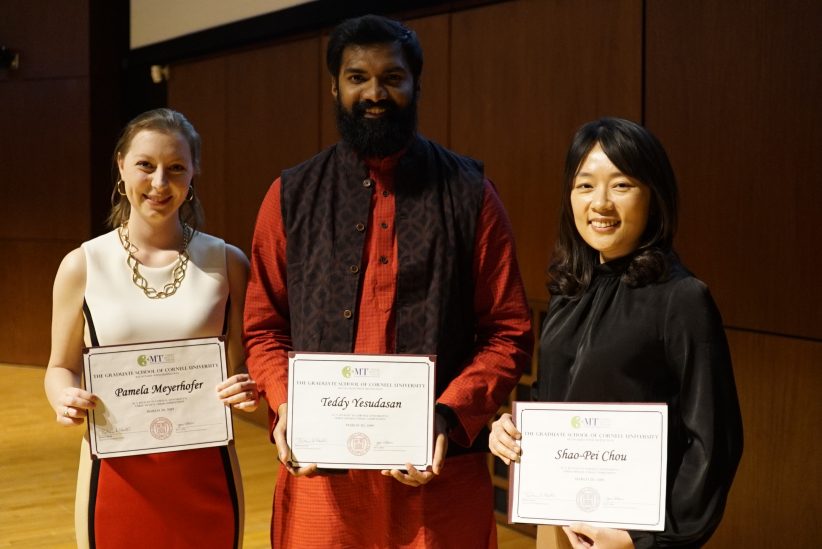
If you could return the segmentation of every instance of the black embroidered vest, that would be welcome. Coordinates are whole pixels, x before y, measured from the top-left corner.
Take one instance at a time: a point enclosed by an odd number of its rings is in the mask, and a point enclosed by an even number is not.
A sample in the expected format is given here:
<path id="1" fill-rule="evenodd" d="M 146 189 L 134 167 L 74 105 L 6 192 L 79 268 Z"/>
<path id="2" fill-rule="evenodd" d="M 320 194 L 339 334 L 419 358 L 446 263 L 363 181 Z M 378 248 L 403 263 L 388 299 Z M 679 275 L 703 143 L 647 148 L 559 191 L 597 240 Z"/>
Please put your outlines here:
<path id="1" fill-rule="evenodd" d="M 396 302 L 396 353 L 437 354 L 437 396 L 473 356 L 475 321 L 473 309 L 473 262 L 476 222 L 481 210 L 484 192 L 482 163 L 459 155 L 418 136 L 398 163 L 395 179 L 395 223 L 398 251 L 398 274 Z M 282 216 L 287 238 L 287 279 L 293 349 L 301 351 L 351 352 L 353 347 L 365 238 L 374 183 L 368 177 L 368 169 L 348 145 L 340 142 L 311 159 L 282 173 Z"/>

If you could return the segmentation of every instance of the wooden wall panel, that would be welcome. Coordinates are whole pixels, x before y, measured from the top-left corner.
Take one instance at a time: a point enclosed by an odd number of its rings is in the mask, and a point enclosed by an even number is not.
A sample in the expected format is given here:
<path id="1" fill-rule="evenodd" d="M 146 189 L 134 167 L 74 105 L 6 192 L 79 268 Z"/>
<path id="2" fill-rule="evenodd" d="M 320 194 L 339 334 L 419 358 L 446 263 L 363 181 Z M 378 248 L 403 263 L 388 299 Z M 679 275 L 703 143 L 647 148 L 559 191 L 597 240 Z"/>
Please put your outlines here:
<path id="1" fill-rule="evenodd" d="M 687 2 L 661 0 L 647 3 L 647 88 L 646 123 L 666 145 L 681 183 L 682 215 L 678 247 L 687 264 L 711 286 L 727 325 L 822 339 L 822 290 L 816 279 L 820 262 L 815 253 L 818 244 L 817 207 L 822 201 L 822 186 L 814 178 L 822 137 L 822 42 L 818 39 L 822 20 L 822 2 L 759 0 L 744 4 L 706 0 Z"/>
<path id="2" fill-rule="evenodd" d="M 641 1 L 633 0 L 616 2 L 540 0 L 517 0 L 452 14 L 450 112 L 452 149 L 485 161 L 486 173 L 496 184 L 513 224 L 526 291 L 531 298 L 546 299 L 545 274 L 558 223 L 560 183 L 565 152 L 578 125 L 607 114 L 639 120 L 641 113 Z"/>
<path id="3" fill-rule="evenodd" d="M 227 60 L 224 55 L 214 58 L 179 64 L 172 67 L 168 85 L 168 103 L 169 107 L 180 111 L 190 120 L 200 134 L 202 141 L 201 173 L 195 177 L 195 189 L 203 204 L 206 218 L 205 231 L 226 239 L 225 198 L 233 190 L 226 176 L 226 131 L 228 122 L 226 117 L 227 103 L 226 89 L 227 85 Z"/>
<path id="4" fill-rule="evenodd" d="M 423 68 L 420 84 L 419 108 L 418 112 L 419 130 L 421 134 L 445 146 L 450 146 L 449 126 L 450 86 L 450 14 L 439 15 L 410 20 L 406 22 L 417 34 L 423 48 Z"/>
<path id="5" fill-rule="evenodd" d="M 0 294 L 2 309 L 0 316 L 0 361 L 7 363 L 29 364 L 46 366 L 49 354 L 52 289 L 54 276 L 63 257 L 79 245 L 81 241 L 44 241 L 6 240 L 0 239 L 0 257 L 14 259 L 0 262 L 0 280 L 3 284 Z"/>
<path id="6" fill-rule="evenodd" d="M 316 65 L 319 47 L 319 38 L 307 38 L 228 56 L 226 154 L 224 184 L 224 193 L 227 239 L 248 252 L 258 209 L 264 195 L 271 184 L 281 171 L 311 157 L 319 150 L 319 115 L 316 108 L 319 94 L 319 80 Z"/>
<path id="7" fill-rule="evenodd" d="M 186 114 L 201 134 L 203 141 L 202 174 L 198 177 L 197 187 L 206 208 L 207 230 L 243 248 L 248 254 L 256 215 L 265 192 L 281 171 L 311 157 L 319 151 L 318 74 L 315 70 L 320 38 L 307 38 L 201 60 L 174 65 L 169 83 L 169 106 Z"/>
<path id="8" fill-rule="evenodd" d="M 331 93 L 331 78 L 327 68 L 325 55 L 327 50 L 328 42 L 328 34 L 323 34 L 320 40 L 320 48 L 318 52 L 318 71 L 320 84 L 318 110 L 320 117 L 320 146 L 318 150 L 331 146 L 339 140 L 339 134 L 336 127 L 336 120 L 334 104 L 334 99 Z"/>
<path id="9" fill-rule="evenodd" d="M 7 199 L 0 201 L 0 238 L 13 239 L 85 239 L 89 233 L 89 104 L 88 100 L 89 82 L 86 77 L 48 80 L 24 80 L 12 82 L 0 82 L 0 105 L 14 105 L 14 108 L 4 108 L 0 128 L 0 165 L 2 169 L 2 183 Z"/>
<path id="10" fill-rule="evenodd" d="M 0 71 L 0 187 L 4 193 L 0 205 L 0 255 L 11 259 L 0 266 L 0 303 L 3 312 L 0 322 L 0 361 L 46 365 L 49 351 L 52 282 L 60 261 L 65 254 L 90 235 L 90 126 L 89 1 L 64 2 L 57 0 L 0 0 L 0 44 L 20 52 L 20 69 Z"/>
<path id="11" fill-rule="evenodd" d="M 0 0 L 0 44 L 20 52 L 20 69 L 13 72 L 0 71 L 0 81 L 9 80 L 75 77 L 89 75 L 89 0 L 73 0 L 69 3 L 62 0 Z"/>
<path id="12" fill-rule="evenodd" d="M 736 547 L 779 548 L 788 546 L 811 547 L 818 545 L 818 536 L 812 526 L 822 512 L 822 504 L 814 493 L 822 484 L 822 469 L 819 458 L 822 454 L 822 441 L 819 437 L 818 419 L 822 411 L 822 369 L 822 343 L 732 330 L 727 330 L 743 417 L 745 448 L 723 521 L 709 546 L 717 548 Z"/>

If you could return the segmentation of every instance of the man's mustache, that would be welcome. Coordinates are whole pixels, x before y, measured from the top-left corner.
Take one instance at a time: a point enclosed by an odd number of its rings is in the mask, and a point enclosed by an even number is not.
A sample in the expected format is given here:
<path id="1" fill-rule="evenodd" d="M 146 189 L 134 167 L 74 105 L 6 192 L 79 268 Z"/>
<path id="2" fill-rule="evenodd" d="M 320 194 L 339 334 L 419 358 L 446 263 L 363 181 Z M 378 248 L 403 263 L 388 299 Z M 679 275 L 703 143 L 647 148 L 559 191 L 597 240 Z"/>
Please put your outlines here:
<path id="1" fill-rule="evenodd" d="M 394 101 L 387 99 L 377 101 L 367 100 L 360 101 L 355 104 L 352 109 L 352 113 L 357 117 L 361 117 L 365 116 L 366 110 L 372 108 L 384 108 L 387 114 L 392 114 L 400 109 Z"/>

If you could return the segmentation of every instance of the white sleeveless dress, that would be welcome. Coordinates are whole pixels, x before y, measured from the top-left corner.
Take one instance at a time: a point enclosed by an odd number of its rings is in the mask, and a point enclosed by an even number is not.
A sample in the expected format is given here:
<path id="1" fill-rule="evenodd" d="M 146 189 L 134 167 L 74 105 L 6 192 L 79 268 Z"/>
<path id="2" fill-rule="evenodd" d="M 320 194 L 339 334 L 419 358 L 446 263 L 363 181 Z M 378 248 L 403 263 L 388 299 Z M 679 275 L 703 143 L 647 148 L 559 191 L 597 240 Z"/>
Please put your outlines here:
<path id="1" fill-rule="evenodd" d="M 88 445 L 84 439 L 80 457 L 75 515 L 78 546 L 96 548 L 159 547 L 188 547 L 231 548 L 240 546 L 242 531 L 242 487 L 233 446 L 98 460 L 91 460 Z M 174 295 L 164 299 L 150 299 L 133 283 L 131 270 L 126 263 L 127 255 L 115 230 L 84 243 L 87 276 L 84 305 L 86 346 L 108 345 L 221 335 L 226 332 L 229 290 L 224 240 L 202 233 L 196 233 L 189 244 L 189 260 L 184 280 Z M 176 261 L 169 266 L 155 268 L 140 266 L 140 271 L 151 287 L 161 289 L 171 278 Z"/>

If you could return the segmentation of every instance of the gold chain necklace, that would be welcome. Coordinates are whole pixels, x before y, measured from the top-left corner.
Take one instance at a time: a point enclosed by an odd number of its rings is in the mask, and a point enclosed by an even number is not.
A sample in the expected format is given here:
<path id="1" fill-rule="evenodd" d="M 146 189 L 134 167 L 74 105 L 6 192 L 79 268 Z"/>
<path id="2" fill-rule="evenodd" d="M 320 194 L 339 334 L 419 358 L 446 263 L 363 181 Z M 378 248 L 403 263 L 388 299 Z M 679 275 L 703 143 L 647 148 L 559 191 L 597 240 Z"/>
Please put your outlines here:
<path id="1" fill-rule="evenodd" d="M 164 285 L 163 290 L 158 290 L 150 286 L 139 270 L 140 262 L 134 254 L 139 249 L 130 242 L 127 221 L 118 228 L 118 234 L 122 245 L 128 255 L 126 262 L 132 272 L 132 281 L 149 299 L 163 299 L 171 296 L 177 291 L 185 277 L 189 257 L 187 248 L 191 238 L 191 228 L 187 225 L 183 224 L 183 244 L 178 256 L 177 263 L 172 272 L 172 280 Z"/>

